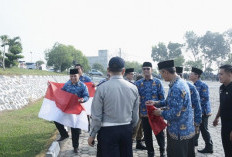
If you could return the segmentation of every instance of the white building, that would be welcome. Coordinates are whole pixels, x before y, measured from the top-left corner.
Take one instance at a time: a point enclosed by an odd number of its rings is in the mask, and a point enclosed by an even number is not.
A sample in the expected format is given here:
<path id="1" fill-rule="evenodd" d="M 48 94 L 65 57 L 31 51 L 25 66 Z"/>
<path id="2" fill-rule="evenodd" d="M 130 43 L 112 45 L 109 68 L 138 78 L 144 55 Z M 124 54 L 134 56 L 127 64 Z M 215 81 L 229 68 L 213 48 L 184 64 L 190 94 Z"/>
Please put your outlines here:
<path id="1" fill-rule="evenodd" d="M 98 56 L 89 56 L 89 57 L 87 56 L 88 61 L 90 66 L 91 66 L 92 68 L 93 64 L 98 63 L 102 65 L 105 69 L 107 69 L 109 60 L 109 54 L 108 50 L 99 50 L 98 52 Z"/>

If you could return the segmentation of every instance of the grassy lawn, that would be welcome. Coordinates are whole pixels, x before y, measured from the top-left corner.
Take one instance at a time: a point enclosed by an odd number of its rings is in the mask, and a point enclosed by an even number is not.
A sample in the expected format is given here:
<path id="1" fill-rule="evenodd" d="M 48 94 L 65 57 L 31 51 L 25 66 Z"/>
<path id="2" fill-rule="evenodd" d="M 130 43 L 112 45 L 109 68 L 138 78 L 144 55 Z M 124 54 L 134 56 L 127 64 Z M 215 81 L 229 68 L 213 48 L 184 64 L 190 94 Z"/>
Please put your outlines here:
<path id="1" fill-rule="evenodd" d="M 24 69 L 16 67 L 11 67 L 13 68 L 6 68 L 4 71 L 1 67 L 0 70 L 0 75 L 64 75 L 65 73 L 66 72 L 62 73 L 59 73 L 46 71 L 42 70 L 38 70 Z"/>
<path id="2" fill-rule="evenodd" d="M 0 112 L 0 157 L 26 157 L 43 156 L 52 142 L 55 138 L 56 131 L 55 126 L 53 123 L 43 120 L 38 118 L 38 113 L 42 104 L 42 99 L 24 108 L 19 110 Z"/>

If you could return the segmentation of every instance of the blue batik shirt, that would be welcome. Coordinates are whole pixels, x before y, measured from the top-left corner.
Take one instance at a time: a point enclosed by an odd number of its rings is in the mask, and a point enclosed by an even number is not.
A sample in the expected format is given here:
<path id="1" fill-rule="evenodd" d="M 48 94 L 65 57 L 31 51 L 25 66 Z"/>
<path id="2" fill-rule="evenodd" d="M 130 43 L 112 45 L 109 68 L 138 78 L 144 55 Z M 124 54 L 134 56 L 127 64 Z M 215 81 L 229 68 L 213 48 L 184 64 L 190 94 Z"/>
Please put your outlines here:
<path id="1" fill-rule="evenodd" d="M 84 99 L 84 102 L 88 101 L 89 97 L 88 89 L 86 85 L 83 82 L 79 81 L 75 84 L 72 84 L 70 80 L 67 82 L 66 82 L 62 89 L 63 90 L 70 93 L 77 95 L 79 97 Z"/>
<path id="2" fill-rule="evenodd" d="M 195 129 L 193 119 L 193 112 L 191 102 L 190 90 L 186 82 L 182 79 L 178 77 L 169 85 L 170 87 L 168 94 L 168 95 L 165 101 L 160 101 L 160 106 L 166 106 L 166 110 L 162 111 L 161 115 L 167 120 L 167 129 L 168 133 L 172 139 L 179 140 L 184 140 L 193 138 L 195 134 Z"/>
<path id="3" fill-rule="evenodd" d="M 208 84 L 206 84 L 200 80 L 198 80 L 193 84 L 196 86 L 197 90 L 199 93 L 200 97 L 200 101 L 202 110 L 202 114 L 205 115 L 211 115 L 211 110 L 209 98 L 209 89 L 207 85 Z"/>
<path id="4" fill-rule="evenodd" d="M 196 88 L 192 83 L 188 82 L 186 83 L 188 84 L 190 91 L 191 95 L 191 99 L 192 107 L 194 110 L 194 121 L 195 125 L 199 126 L 201 122 L 202 118 L 202 112 L 200 102 L 200 97 L 198 92 Z"/>
<path id="5" fill-rule="evenodd" d="M 90 77 L 89 77 L 85 75 L 82 75 L 79 77 L 80 81 L 85 83 L 86 82 L 92 82 Z"/>
<path id="6" fill-rule="evenodd" d="M 147 80 L 143 78 L 135 82 L 135 84 L 137 87 L 139 92 L 140 98 L 140 112 L 141 116 L 147 116 L 147 111 L 146 107 L 145 102 L 149 100 L 159 101 L 160 100 L 164 100 L 164 97 L 165 93 L 162 85 L 160 80 L 156 78 L 154 78 Z"/>

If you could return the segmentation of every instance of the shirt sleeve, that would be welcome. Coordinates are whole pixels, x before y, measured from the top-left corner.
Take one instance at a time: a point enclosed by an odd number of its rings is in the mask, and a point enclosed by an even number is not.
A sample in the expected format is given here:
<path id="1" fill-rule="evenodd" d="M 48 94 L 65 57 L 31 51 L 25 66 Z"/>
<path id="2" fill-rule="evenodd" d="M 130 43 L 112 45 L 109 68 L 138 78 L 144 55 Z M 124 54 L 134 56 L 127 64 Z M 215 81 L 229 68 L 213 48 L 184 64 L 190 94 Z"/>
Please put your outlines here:
<path id="1" fill-rule="evenodd" d="M 137 88 L 136 90 L 136 97 L 133 108 L 132 115 L 132 119 L 131 124 L 133 128 L 136 127 L 137 124 L 139 119 L 139 96 Z"/>
<path id="2" fill-rule="evenodd" d="M 63 87 L 61 89 L 65 91 L 67 91 L 67 86 L 70 80 L 69 81 L 65 83 Z"/>
<path id="3" fill-rule="evenodd" d="M 170 96 L 171 104 L 169 105 L 169 109 L 165 110 L 162 113 L 162 117 L 163 115 L 164 119 L 168 120 L 172 120 L 176 119 L 180 116 L 182 108 L 184 103 L 185 96 L 186 94 L 184 90 L 183 92 L 179 89 L 175 89 L 177 90 L 173 90 L 171 95 Z"/>
<path id="4" fill-rule="evenodd" d="M 200 97 L 198 92 L 195 86 L 192 86 L 191 89 L 191 97 L 192 105 L 194 109 L 194 120 L 195 124 L 199 126 L 201 122 L 202 118 L 202 112 L 200 102 Z"/>
<path id="5" fill-rule="evenodd" d="M 158 85 L 158 99 L 162 101 L 164 100 L 165 94 L 165 92 L 162 84 L 159 80 Z"/>
<path id="6" fill-rule="evenodd" d="M 90 136 L 94 138 L 95 138 L 96 135 L 99 130 L 100 130 L 102 121 L 103 107 L 103 98 L 102 98 L 100 89 L 99 89 L 97 90 L 96 91 L 95 96 L 94 96 L 91 108 L 91 115 L 92 119 L 90 132 Z"/>
<path id="7" fill-rule="evenodd" d="M 84 85 L 83 88 L 83 92 L 82 96 L 84 100 L 84 102 L 88 101 L 89 97 L 89 94 L 87 86 L 84 84 L 82 85 Z"/>
<path id="8" fill-rule="evenodd" d="M 199 94 L 200 94 L 200 99 L 202 107 L 203 106 L 207 105 L 207 104 L 209 101 L 209 90 L 207 85 L 206 84 L 202 84 L 202 87 Z"/>

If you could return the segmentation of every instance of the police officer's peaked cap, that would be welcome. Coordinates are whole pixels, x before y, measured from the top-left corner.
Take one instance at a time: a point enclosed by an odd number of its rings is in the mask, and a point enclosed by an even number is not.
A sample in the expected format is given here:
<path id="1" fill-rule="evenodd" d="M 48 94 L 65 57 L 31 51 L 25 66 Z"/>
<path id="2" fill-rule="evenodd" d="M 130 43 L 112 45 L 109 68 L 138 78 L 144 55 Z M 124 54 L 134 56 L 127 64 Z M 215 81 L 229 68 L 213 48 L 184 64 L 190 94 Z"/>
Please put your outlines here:
<path id="1" fill-rule="evenodd" d="M 125 64 L 125 62 L 122 58 L 118 57 L 114 57 L 112 58 L 111 58 L 108 65 L 110 69 L 114 70 L 118 70 L 124 68 Z"/>
<path id="2" fill-rule="evenodd" d="M 163 61 L 158 63 L 158 69 L 160 70 L 166 68 L 170 68 L 174 67 L 174 60 L 166 60 L 168 61 Z"/>
<path id="3" fill-rule="evenodd" d="M 78 69 L 70 69 L 70 74 L 78 74 L 78 72 L 79 74 Z"/>
<path id="4" fill-rule="evenodd" d="M 192 67 L 192 72 L 196 73 L 196 74 L 200 75 L 204 72 L 202 70 L 194 67 Z"/>

